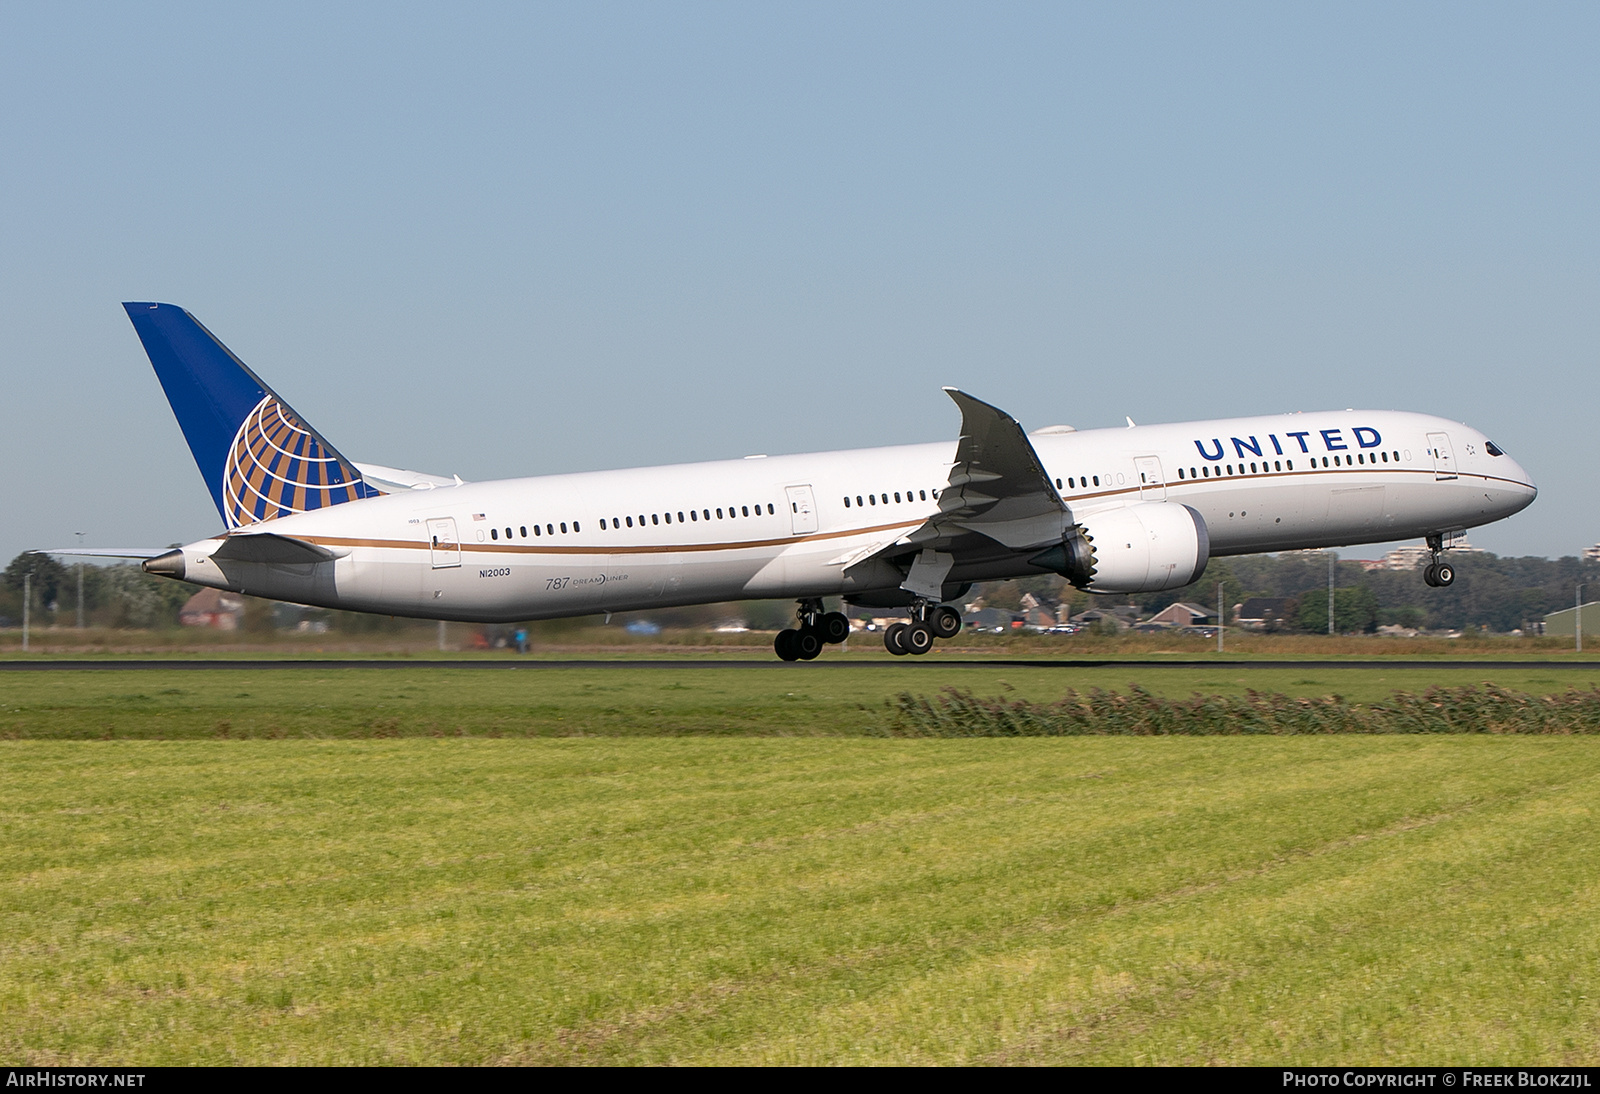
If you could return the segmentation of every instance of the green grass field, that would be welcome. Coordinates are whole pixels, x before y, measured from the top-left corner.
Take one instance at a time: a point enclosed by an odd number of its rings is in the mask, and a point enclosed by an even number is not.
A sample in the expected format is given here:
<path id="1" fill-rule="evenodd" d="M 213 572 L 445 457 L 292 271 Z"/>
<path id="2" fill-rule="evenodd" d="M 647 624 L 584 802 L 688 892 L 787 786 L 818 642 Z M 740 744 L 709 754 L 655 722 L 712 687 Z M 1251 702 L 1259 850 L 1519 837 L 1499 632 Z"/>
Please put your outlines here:
<path id="1" fill-rule="evenodd" d="M 581 669 L 517 671 L 430 669 L 325 669 L 8 673 L 0 677 L 0 739 L 282 737 L 672 735 L 861 735 L 885 715 L 887 699 L 902 691 L 933 694 L 946 685 L 1037 700 L 1057 699 L 1066 687 L 1124 689 L 1135 680 L 1158 695 L 1274 691 L 1300 696 L 1339 694 L 1358 702 L 1376 701 L 1398 690 L 1420 692 L 1433 685 L 1495 684 L 1540 695 L 1600 683 L 1600 670 L 1435 668 L 1421 669 L 1300 669 L 1120 667 L 1078 669 L 940 665 L 901 662 L 844 667 L 808 666 Z"/>
<path id="2" fill-rule="evenodd" d="M 951 684 L 1051 699 L 1064 687 L 1127 686 L 1129 669 L 908 671 L 886 666 L 840 671 L 702 669 L 510 673 L 425 670 L 12 674 L 0 679 L 0 1056 L 15 1063 L 354 1062 L 1593 1063 L 1600 1050 L 1600 740 L 1578 737 L 1428 737 L 890 740 L 856 737 L 892 693 Z M 1473 671 L 1160 670 L 1135 674 L 1153 692 L 1255 689 L 1378 698 L 1396 689 L 1482 681 Z M 1494 682 L 1531 692 L 1589 683 L 1588 673 L 1495 672 Z"/>

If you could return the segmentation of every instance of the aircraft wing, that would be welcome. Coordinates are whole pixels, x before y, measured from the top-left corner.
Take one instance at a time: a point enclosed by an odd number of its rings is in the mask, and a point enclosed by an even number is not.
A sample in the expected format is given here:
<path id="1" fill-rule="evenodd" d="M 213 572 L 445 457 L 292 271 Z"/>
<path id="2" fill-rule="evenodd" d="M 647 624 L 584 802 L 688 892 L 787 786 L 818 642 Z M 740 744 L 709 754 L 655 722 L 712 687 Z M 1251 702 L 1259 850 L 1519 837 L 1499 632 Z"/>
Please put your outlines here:
<path id="1" fill-rule="evenodd" d="M 1071 513 L 1050 479 L 1020 424 L 1009 413 L 948 386 L 944 389 L 962 412 L 961 435 L 947 485 L 938 496 L 939 512 L 906 536 L 845 563 L 847 571 L 872 559 L 911 562 L 904 588 L 915 595 L 937 597 L 945 577 L 958 562 L 976 561 L 1059 545 L 1075 523 Z"/>

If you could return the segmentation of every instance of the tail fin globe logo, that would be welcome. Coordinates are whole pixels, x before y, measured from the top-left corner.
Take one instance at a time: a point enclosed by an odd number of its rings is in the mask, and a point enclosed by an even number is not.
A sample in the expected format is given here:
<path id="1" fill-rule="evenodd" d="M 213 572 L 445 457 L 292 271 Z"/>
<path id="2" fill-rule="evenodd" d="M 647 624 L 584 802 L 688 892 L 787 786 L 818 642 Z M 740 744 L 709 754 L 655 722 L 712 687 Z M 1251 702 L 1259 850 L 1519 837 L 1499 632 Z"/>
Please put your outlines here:
<path id="1" fill-rule="evenodd" d="M 268 393 L 241 423 L 228 455 L 224 478 L 224 516 L 232 528 L 295 513 L 310 511 L 381 493 L 361 481 L 359 474 L 335 452 L 321 444 L 315 434 L 285 405 Z"/>

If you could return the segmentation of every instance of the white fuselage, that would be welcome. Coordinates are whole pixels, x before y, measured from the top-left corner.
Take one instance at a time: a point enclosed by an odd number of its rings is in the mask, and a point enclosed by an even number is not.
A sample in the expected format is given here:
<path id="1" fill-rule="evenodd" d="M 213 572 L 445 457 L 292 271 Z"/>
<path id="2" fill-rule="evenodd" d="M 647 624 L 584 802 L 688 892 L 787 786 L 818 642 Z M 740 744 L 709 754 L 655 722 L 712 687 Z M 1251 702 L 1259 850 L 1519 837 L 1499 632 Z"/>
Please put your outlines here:
<path id="1" fill-rule="evenodd" d="M 957 447 L 950 442 L 550 476 L 415 489 L 284 517 L 238 531 L 274 533 L 320 545 L 338 557 L 318 564 L 237 563 L 210 559 L 220 537 L 184 547 L 185 580 L 305 604 L 408 616 L 490 623 L 740 599 L 862 595 L 896 589 L 904 574 L 889 565 L 854 565 L 934 517 Z M 1534 500 L 1536 487 L 1510 456 L 1490 454 L 1485 435 L 1459 423 L 1414 413 L 1344 411 L 1083 431 L 1041 431 L 1029 439 L 1075 519 L 1135 502 L 1182 502 L 1205 518 L 1212 556 L 1408 539 L 1473 527 L 1513 515 Z M 951 572 L 953 581 L 984 580 L 1042 572 L 1019 557 Z"/>

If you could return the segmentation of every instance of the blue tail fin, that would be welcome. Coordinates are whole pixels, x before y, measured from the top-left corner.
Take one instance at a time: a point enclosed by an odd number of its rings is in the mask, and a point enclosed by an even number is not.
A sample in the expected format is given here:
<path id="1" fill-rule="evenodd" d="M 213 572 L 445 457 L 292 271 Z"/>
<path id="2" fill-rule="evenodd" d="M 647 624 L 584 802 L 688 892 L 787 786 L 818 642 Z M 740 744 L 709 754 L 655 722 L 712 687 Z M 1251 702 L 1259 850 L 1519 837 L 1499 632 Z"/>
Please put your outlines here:
<path id="1" fill-rule="evenodd" d="M 359 472 L 188 312 L 170 304 L 134 302 L 123 304 L 145 348 L 214 501 L 229 528 L 381 494 L 362 480 Z"/>

